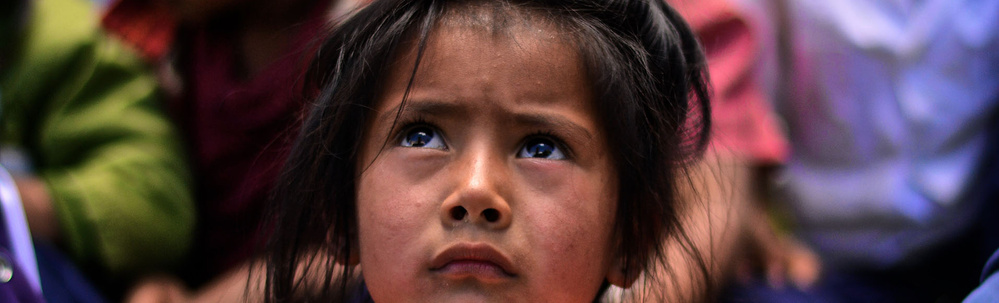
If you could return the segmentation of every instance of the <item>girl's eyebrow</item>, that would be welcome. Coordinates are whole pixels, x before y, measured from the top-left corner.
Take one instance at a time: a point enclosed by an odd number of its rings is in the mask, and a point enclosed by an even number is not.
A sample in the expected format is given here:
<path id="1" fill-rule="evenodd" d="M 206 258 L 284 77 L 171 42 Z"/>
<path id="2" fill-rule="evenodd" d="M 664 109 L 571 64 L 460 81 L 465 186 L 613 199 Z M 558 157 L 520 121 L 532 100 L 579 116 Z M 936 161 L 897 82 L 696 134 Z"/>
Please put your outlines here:
<path id="1" fill-rule="evenodd" d="M 402 113 L 398 113 L 401 104 L 394 107 L 383 113 L 379 116 L 379 120 L 385 122 L 390 121 L 395 118 L 397 114 L 401 117 L 406 117 L 414 115 L 425 115 L 451 117 L 469 117 L 473 108 L 460 104 L 435 100 L 410 100 L 406 102 Z M 558 129 L 567 131 L 568 135 L 589 140 L 593 138 L 592 133 L 586 128 L 561 115 L 556 114 L 536 113 L 509 113 L 514 117 L 509 120 L 518 125 L 526 125 L 536 128 L 543 128 Z"/>
<path id="2" fill-rule="evenodd" d="M 518 124 L 524 124 L 539 128 L 549 128 L 565 130 L 569 133 L 568 135 L 589 140 L 593 138 L 592 133 L 584 127 L 570 120 L 559 115 L 532 113 L 522 113 L 520 114 L 515 114 L 514 121 Z"/>
<path id="3" fill-rule="evenodd" d="M 468 109 L 458 104 L 434 100 L 408 100 L 405 104 L 403 112 L 399 112 L 400 108 L 403 104 L 398 105 L 382 113 L 379 118 L 380 121 L 390 121 L 398 115 L 400 117 L 406 117 L 415 114 L 429 114 L 446 116 L 463 115 L 468 115 Z"/>

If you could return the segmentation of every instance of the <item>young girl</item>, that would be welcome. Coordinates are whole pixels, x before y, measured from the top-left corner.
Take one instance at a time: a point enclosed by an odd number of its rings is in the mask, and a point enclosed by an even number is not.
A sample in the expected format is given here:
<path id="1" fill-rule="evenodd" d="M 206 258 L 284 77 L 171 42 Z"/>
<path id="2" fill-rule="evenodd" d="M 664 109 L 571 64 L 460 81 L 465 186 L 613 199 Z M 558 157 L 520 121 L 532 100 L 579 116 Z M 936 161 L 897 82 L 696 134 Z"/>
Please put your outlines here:
<path id="1" fill-rule="evenodd" d="M 269 301 L 299 300 L 395 302 L 487 301 L 594 302 L 610 284 L 627 288 L 646 270 L 664 265 L 664 241 L 678 231 L 678 188 L 685 164 L 702 152 L 707 136 L 709 110 L 704 58 L 692 33 L 676 12 L 659 0 L 499 1 L 388 0 L 375 2 L 338 26 L 320 48 L 307 81 L 316 98 L 276 190 L 274 231 L 267 266 L 266 290 Z M 661 278 L 648 272 L 643 283 L 658 283 Z"/>

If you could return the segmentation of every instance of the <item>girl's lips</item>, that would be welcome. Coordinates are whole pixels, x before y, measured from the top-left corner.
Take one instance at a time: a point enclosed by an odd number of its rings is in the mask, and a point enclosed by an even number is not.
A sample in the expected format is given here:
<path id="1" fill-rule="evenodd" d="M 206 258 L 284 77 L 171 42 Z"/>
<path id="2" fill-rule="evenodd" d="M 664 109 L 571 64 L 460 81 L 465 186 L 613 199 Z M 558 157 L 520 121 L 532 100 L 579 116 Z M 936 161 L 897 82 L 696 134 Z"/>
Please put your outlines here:
<path id="1" fill-rule="evenodd" d="M 430 270 L 442 274 L 446 277 L 455 279 L 468 278 L 478 278 L 486 280 L 499 280 L 516 276 L 511 260 L 488 244 L 480 243 L 461 243 L 450 247 L 435 256 L 430 265 Z"/>

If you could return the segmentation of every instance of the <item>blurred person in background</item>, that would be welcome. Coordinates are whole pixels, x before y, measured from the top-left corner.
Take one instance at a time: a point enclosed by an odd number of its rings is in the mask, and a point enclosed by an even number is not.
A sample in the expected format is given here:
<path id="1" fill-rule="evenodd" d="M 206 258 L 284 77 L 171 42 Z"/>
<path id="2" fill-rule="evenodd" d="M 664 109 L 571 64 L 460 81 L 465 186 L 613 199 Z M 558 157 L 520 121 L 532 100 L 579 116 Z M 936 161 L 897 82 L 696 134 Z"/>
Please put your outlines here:
<path id="1" fill-rule="evenodd" d="M 769 40 L 776 46 L 778 67 L 774 83 L 777 109 L 786 122 L 792 154 L 777 178 L 777 188 L 793 228 L 768 239 L 796 238 L 820 256 L 823 270 L 817 279 L 799 279 L 794 272 L 772 266 L 797 262 L 787 246 L 777 245 L 766 253 L 779 261 L 762 265 L 767 278 L 745 278 L 725 299 L 732 302 L 959 302 L 978 282 L 979 273 L 990 253 L 997 248 L 995 179 L 997 151 L 996 116 L 999 99 L 999 27 L 999 1 L 962 1 L 940 0 L 912 1 L 787 1 L 743 0 L 744 4 L 762 9 L 777 35 Z M 754 239 L 763 244 L 774 242 L 761 237 Z"/>
<path id="2" fill-rule="evenodd" d="M 0 161 L 16 187 L 15 195 L 4 195 L 4 203 L 22 204 L 27 223 L 34 241 L 15 245 L 33 247 L 38 261 L 40 287 L 48 301 L 59 302 L 71 299 L 86 302 L 100 301 L 101 297 L 90 285 L 91 281 L 113 299 L 138 276 L 176 266 L 188 249 L 195 216 L 187 167 L 177 133 L 155 101 L 156 81 L 139 59 L 100 30 L 91 3 L 79 0 L 36 0 L 32 1 L 7 1 L 0 5 L 0 41 L 3 47 L 0 51 Z M 21 250 L 17 258 L 24 258 L 27 250 Z M 86 279 L 77 273 L 76 266 L 85 273 Z M 17 211 L 5 209 L 6 217 Z"/>
<path id="3" fill-rule="evenodd" d="M 167 94 L 165 106 L 181 129 L 189 147 L 188 153 L 195 167 L 196 203 L 199 216 L 192 256 L 179 274 L 183 283 L 171 277 L 152 278 L 136 289 L 135 301 L 155 300 L 166 295 L 181 301 L 200 295 L 186 289 L 206 289 L 202 295 L 212 296 L 212 289 L 228 290 L 241 295 L 246 285 L 246 273 L 266 239 L 267 233 L 260 225 L 266 200 L 297 131 L 301 109 L 307 104 L 301 97 L 301 78 L 311 57 L 311 43 L 322 29 L 357 6 L 360 0 L 297 0 L 287 1 L 253 0 L 170 1 L 121 0 L 109 2 L 103 21 L 104 27 L 142 53 L 147 62 L 157 67 L 159 79 Z"/>
<path id="4" fill-rule="evenodd" d="M 604 297 L 612 302 L 621 298 L 636 302 L 698 302 L 711 301 L 737 267 L 750 263 L 763 263 L 763 253 L 746 253 L 746 247 L 754 251 L 765 249 L 745 240 L 756 238 L 755 234 L 770 232 L 768 215 L 758 204 L 764 203 L 757 180 L 787 159 L 788 146 L 767 96 L 758 83 L 754 71 L 761 54 L 761 47 L 756 29 L 734 1 L 727 0 L 668 0 L 693 27 L 706 54 L 711 83 L 713 87 L 711 144 L 705 157 L 688 168 L 691 178 L 683 181 L 694 185 L 694 191 L 688 192 L 682 215 L 690 239 L 675 239 L 668 243 L 669 264 L 664 264 L 657 275 L 671 274 L 659 290 L 631 289 L 627 291 L 614 288 Z M 806 255 L 793 267 L 806 275 L 817 270 L 816 257 L 797 250 Z M 665 297 L 653 297 L 661 292 Z M 695 260 L 705 260 L 702 265 Z"/>

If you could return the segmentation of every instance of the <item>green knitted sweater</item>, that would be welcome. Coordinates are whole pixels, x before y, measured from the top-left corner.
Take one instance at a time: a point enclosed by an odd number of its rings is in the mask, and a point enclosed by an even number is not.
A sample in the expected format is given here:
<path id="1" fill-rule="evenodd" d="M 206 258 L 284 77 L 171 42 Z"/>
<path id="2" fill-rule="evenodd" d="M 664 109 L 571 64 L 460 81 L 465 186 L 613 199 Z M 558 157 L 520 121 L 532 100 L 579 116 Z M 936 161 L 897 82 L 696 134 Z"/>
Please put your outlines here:
<path id="1" fill-rule="evenodd" d="M 101 32 L 89 2 L 78 0 L 38 0 L 28 6 L 27 22 L 21 26 L 16 44 L 2 46 L 9 48 L 0 67 L 0 101 L 2 105 L 2 143 L 7 154 L 12 150 L 23 151 L 30 164 L 30 171 L 48 184 L 61 229 L 61 244 L 79 266 L 100 284 L 109 284 L 105 279 L 124 281 L 140 273 L 166 268 L 180 261 L 190 245 L 195 219 L 190 173 L 177 132 L 158 106 L 155 80 L 136 56 Z"/>

